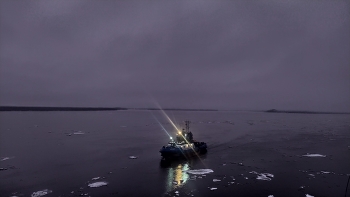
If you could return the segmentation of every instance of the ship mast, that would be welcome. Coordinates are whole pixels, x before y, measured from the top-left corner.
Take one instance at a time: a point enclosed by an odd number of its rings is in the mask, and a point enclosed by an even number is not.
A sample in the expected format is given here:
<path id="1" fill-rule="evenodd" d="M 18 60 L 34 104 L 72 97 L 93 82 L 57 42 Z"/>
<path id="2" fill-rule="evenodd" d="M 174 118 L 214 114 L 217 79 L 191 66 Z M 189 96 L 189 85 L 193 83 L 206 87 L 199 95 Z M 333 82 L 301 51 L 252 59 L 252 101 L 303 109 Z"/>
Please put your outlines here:
<path id="1" fill-rule="evenodd" d="M 189 127 L 190 121 L 186 120 L 185 123 L 186 133 L 189 133 L 190 132 Z"/>

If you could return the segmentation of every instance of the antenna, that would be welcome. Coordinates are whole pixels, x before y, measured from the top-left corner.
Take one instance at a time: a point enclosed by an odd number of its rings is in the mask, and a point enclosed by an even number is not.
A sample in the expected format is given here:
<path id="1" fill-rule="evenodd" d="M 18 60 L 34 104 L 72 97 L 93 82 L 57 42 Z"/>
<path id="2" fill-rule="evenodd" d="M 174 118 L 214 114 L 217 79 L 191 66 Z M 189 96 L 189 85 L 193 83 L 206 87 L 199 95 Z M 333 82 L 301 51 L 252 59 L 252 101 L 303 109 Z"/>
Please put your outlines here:
<path id="1" fill-rule="evenodd" d="M 186 132 L 189 133 L 190 132 L 189 127 L 190 121 L 186 120 L 185 123 L 186 128 Z"/>

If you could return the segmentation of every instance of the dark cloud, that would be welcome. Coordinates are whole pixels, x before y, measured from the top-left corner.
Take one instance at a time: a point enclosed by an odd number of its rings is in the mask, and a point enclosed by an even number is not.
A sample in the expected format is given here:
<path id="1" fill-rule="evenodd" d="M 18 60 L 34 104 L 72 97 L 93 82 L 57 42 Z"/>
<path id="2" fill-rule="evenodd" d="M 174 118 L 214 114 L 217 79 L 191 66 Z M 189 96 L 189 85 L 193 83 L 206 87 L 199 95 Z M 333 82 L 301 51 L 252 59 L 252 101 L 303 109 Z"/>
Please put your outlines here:
<path id="1" fill-rule="evenodd" d="M 263 1 L 259 2 L 245 1 L 157 1 L 148 2 L 132 1 L 1 1 L 1 48 L 0 99 L 1 105 L 99 106 L 113 106 L 138 107 L 153 106 L 152 97 L 164 107 L 239 109 L 267 109 L 271 108 L 316 110 L 325 111 L 350 111 L 350 5 L 348 1 Z"/>

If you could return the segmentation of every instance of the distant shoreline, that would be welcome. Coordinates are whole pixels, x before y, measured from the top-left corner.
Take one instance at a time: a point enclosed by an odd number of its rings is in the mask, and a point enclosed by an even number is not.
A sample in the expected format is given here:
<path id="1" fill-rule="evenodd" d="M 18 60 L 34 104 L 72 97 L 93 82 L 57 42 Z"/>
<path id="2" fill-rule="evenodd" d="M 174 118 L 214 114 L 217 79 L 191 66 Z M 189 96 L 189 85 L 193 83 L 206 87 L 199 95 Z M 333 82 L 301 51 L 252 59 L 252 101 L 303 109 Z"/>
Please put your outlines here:
<path id="1" fill-rule="evenodd" d="M 155 110 L 176 111 L 238 111 L 236 110 L 228 110 L 208 109 L 192 109 L 170 108 L 166 108 L 162 109 L 156 108 L 136 108 L 114 107 L 49 107 L 29 106 L 0 106 L 0 111 L 109 111 L 130 110 L 152 110 L 157 111 Z M 262 111 L 256 110 L 237 110 L 240 111 L 263 112 L 266 113 L 288 113 L 309 114 L 350 114 L 350 112 L 321 112 L 313 111 L 291 110 L 281 110 L 271 109 L 269 110 Z"/>
<path id="2" fill-rule="evenodd" d="M 219 111 L 215 109 L 187 109 L 167 108 L 163 109 L 155 108 L 133 108 L 113 107 L 43 107 L 23 106 L 0 106 L 0 111 L 107 111 L 128 110 L 161 110 L 182 111 Z"/>
<path id="3" fill-rule="evenodd" d="M 271 110 L 267 110 L 263 112 L 272 113 L 290 113 L 307 114 L 350 114 L 350 112 L 322 112 L 310 111 L 294 110 L 283 110 L 269 109 Z"/>

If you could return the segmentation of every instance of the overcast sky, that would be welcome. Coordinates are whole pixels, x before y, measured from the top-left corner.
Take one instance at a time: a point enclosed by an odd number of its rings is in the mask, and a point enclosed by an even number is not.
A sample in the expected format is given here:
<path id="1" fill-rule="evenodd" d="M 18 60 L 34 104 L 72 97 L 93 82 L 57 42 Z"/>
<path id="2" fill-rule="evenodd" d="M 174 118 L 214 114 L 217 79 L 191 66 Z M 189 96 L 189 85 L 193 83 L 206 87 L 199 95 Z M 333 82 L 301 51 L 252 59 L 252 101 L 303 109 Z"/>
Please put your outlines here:
<path id="1" fill-rule="evenodd" d="M 284 109 L 330 111 L 350 111 L 350 1 L 330 0 L 324 1 L 316 0 L 224 1 L 102 1 L 69 0 L 9 1 L 3 0 L 1 4 L 0 55 L 0 105 L 56 106 L 106 106 L 129 107 L 154 107 L 157 101 L 162 107 L 235 109 Z"/>

